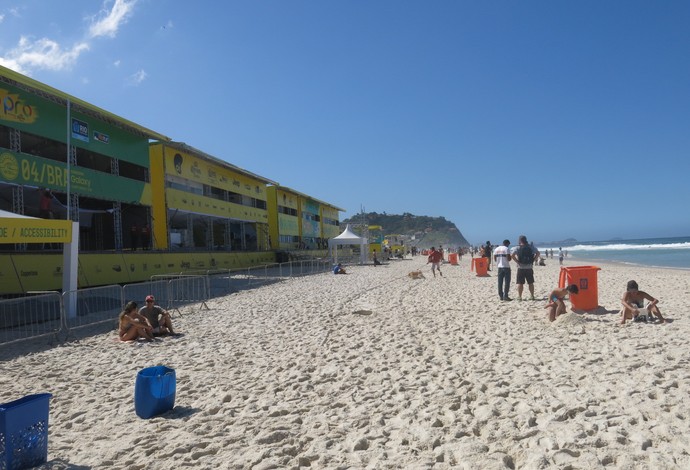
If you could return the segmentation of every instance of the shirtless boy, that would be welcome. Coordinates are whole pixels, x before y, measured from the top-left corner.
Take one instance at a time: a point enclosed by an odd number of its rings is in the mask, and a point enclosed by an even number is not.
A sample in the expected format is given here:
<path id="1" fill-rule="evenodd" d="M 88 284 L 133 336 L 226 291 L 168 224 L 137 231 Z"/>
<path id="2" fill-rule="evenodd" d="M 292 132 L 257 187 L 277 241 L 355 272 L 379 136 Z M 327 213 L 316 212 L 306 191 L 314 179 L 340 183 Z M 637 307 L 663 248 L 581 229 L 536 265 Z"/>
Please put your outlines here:
<path id="1" fill-rule="evenodd" d="M 564 301 L 565 297 L 569 294 L 577 294 L 579 290 L 576 284 L 572 284 L 567 287 L 554 289 L 549 296 L 549 303 L 544 307 L 549 309 L 549 319 L 551 322 L 555 321 L 556 317 L 566 313 L 566 307 Z"/>

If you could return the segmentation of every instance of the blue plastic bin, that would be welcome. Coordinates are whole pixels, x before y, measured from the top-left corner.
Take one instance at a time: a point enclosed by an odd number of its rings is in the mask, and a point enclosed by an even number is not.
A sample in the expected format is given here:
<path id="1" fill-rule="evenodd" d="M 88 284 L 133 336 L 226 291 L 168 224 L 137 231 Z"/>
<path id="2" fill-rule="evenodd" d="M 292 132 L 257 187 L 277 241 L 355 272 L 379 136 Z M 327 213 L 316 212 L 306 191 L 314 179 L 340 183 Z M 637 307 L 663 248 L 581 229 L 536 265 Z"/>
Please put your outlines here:
<path id="1" fill-rule="evenodd" d="M 39 466 L 47 461 L 48 439 L 49 399 L 53 396 L 48 393 L 29 395 L 8 403 L 0 404 L 0 469 L 17 470 Z"/>
<path id="2" fill-rule="evenodd" d="M 166 412 L 174 407 L 176 391 L 176 375 L 175 370 L 164 366 L 156 366 L 147 368 L 138 371 L 135 387 L 135 410 L 137 415 L 141 418 L 147 419 Z"/>

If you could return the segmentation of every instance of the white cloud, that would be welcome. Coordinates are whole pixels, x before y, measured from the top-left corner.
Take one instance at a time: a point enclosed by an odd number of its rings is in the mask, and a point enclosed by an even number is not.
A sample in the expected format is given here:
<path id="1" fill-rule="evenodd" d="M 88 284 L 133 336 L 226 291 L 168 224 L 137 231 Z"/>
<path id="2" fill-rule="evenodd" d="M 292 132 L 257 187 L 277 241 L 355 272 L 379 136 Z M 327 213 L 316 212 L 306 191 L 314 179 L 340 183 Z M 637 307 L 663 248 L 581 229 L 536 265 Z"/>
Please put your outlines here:
<path id="1" fill-rule="evenodd" d="M 115 37 L 120 26 L 126 22 L 130 15 L 137 0 L 115 0 L 111 10 L 109 12 L 105 7 L 107 1 L 99 14 L 100 18 L 91 25 L 89 29 L 89 37 L 94 38 L 104 36 Z"/>
<path id="2" fill-rule="evenodd" d="M 128 83 L 133 86 L 137 86 L 145 80 L 148 76 L 148 75 L 143 69 L 138 71 L 129 77 Z"/>
<path id="3" fill-rule="evenodd" d="M 131 15 L 134 7 L 138 0 L 104 0 L 103 6 L 100 12 L 92 18 L 85 39 L 69 48 L 62 46 L 57 42 L 48 38 L 33 40 L 23 36 L 16 47 L 7 51 L 4 57 L 0 57 L 0 64 L 25 75 L 30 75 L 31 71 L 40 69 L 57 70 L 70 69 L 76 62 L 82 53 L 89 50 L 91 41 L 99 37 L 115 37 L 121 25 L 125 23 Z M 146 74 L 142 69 L 132 82 L 136 85 L 146 78 Z M 19 9 L 9 9 L 9 13 L 14 16 L 20 16 Z M 4 13 L 0 18 L 0 24 L 5 19 Z M 119 59 L 114 65 L 119 66 Z"/>
<path id="4" fill-rule="evenodd" d="M 18 72 L 26 74 L 29 70 L 36 69 L 61 70 L 71 68 L 81 54 L 89 49 L 89 45 L 85 43 L 79 43 L 73 46 L 71 49 L 65 50 L 56 42 L 47 38 L 43 38 L 33 41 L 26 37 L 22 36 L 17 46 L 13 49 L 9 51 L 6 57 L 0 59 L 0 63 L 9 68 Z"/>
<path id="5" fill-rule="evenodd" d="M 119 60 L 117 60 L 112 64 L 116 67 L 119 67 L 121 63 L 121 60 L 117 59 Z"/>
<path id="6" fill-rule="evenodd" d="M 24 75 L 30 75 L 29 71 L 24 69 L 16 60 L 7 58 L 0 57 L 0 65 Z"/>

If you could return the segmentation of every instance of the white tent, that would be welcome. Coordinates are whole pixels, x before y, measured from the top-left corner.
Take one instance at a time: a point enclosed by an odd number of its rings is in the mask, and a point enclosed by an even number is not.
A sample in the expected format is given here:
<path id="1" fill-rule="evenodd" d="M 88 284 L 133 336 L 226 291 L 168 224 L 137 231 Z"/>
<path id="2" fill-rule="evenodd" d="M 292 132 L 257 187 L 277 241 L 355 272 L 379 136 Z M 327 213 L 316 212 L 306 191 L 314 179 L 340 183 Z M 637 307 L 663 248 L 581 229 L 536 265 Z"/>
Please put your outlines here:
<path id="1" fill-rule="evenodd" d="M 338 261 L 338 245 L 360 245 L 360 264 L 366 264 L 368 257 L 368 239 L 359 236 L 350 229 L 350 225 L 348 224 L 343 232 L 336 237 L 329 239 L 328 243 L 329 247 L 329 254 L 336 264 Z"/>

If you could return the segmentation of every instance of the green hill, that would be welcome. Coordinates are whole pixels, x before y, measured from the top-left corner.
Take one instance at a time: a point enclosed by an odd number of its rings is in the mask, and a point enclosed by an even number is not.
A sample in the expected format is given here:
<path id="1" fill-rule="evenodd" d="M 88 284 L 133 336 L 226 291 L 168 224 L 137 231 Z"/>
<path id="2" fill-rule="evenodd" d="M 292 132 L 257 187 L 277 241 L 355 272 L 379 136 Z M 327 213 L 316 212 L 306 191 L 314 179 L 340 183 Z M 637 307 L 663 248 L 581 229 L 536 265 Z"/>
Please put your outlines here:
<path id="1" fill-rule="evenodd" d="M 397 234 L 415 238 L 410 243 L 422 249 L 441 245 L 445 247 L 469 246 L 469 244 L 455 224 L 442 217 L 419 216 L 408 213 L 397 215 L 372 212 L 359 214 L 349 219 L 342 220 L 341 224 L 350 224 L 354 228 L 364 225 L 378 225 L 382 227 L 385 235 Z"/>

